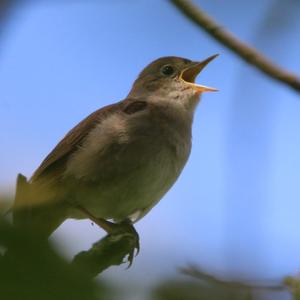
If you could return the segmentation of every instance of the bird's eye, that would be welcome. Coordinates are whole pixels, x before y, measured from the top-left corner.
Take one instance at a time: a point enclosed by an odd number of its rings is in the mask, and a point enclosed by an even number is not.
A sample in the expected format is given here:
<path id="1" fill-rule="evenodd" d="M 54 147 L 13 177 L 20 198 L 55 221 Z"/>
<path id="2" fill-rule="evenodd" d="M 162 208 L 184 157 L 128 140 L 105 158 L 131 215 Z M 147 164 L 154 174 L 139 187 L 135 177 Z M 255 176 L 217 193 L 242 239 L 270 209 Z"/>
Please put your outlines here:
<path id="1" fill-rule="evenodd" d="M 167 76 L 168 76 L 172 75 L 175 71 L 173 67 L 170 65 L 166 65 L 161 68 L 161 73 Z"/>

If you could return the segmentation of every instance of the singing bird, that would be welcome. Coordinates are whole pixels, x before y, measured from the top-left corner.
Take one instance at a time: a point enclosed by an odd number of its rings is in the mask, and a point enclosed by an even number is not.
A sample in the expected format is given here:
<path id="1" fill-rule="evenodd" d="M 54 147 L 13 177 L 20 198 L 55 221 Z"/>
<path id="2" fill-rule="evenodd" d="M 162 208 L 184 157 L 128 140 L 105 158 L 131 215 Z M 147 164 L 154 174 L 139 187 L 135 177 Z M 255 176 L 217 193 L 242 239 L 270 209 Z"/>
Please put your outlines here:
<path id="1" fill-rule="evenodd" d="M 80 219 L 89 218 L 95 221 L 109 233 L 113 224 L 118 224 L 126 221 L 132 224 L 142 218 L 166 193 L 176 181 L 187 162 L 191 149 L 191 137 L 193 116 L 202 92 L 217 90 L 195 83 L 195 78 L 205 66 L 218 55 L 214 55 L 200 62 L 178 57 L 162 57 L 149 64 L 139 75 L 126 98 L 119 102 L 102 108 L 94 112 L 82 121 L 67 134 L 44 160 L 27 183 L 20 177 L 13 211 L 15 225 L 34 230 L 46 236 L 50 235 L 66 218 Z M 114 219 L 114 223 L 107 221 Z"/>

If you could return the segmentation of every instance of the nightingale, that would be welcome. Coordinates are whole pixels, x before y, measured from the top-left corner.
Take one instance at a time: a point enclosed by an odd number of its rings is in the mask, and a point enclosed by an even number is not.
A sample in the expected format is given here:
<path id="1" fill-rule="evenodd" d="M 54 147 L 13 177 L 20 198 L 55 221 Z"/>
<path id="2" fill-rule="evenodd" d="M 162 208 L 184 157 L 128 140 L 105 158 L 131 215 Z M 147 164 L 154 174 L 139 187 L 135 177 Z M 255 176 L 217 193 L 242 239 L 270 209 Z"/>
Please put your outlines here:
<path id="1" fill-rule="evenodd" d="M 88 218 L 94 221 L 110 234 L 114 225 L 124 222 L 135 223 L 148 213 L 173 185 L 181 173 L 188 159 L 191 149 L 191 139 L 193 116 L 202 93 L 208 91 L 216 91 L 216 89 L 194 83 L 196 77 L 207 64 L 218 55 L 214 55 L 200 62 L 173 56 L 159 58 L 148 65 L 137 77 L 128 95 L 124 100 L 102 108 L 92 113 L 71 130 L 57 145 L 36 170 L 28 183 L 24 184 L 24 177 L 19 174 L 19 184 L 17 184 L 16 198 L 13 211 L 14 223 L 30 230 L 35 230 L 48 237 L 58 226 L 68 218 L 81 219 Z"/>

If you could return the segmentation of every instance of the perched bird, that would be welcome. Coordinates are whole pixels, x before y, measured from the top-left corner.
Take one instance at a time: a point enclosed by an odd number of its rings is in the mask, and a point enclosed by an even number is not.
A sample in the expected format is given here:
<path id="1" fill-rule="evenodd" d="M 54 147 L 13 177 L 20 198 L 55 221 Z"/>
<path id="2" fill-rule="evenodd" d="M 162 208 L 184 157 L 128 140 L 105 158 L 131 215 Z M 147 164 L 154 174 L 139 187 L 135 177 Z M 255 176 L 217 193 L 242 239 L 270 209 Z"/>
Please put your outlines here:
<path id="1" fill-rule="evenodd" d="M 215 91 L 216 89 L 196 84 L 195 79 L 199 72 L 218 55 L 214 55 L 201 62 L 196 62 L 178 57 L 166 57 L 160 58 L 151 63 L 143 70 L 135 81 L 128 95 L 124 100 L 97 110 L 82 121 L 65 136 L 39 166 L 28 183 L 20 176 L 13 212 L 15 225 L 38 231 L 47 237 L 67 218 L 89 218 L 95 221 L 109 233 L 114 225 L 125 221 L 133 223 L 142 218 L 160 200 L 176 181 L 187 161 L 191 150 L 191 134 L 194 111 L 199 101 L 201 93 L 207 91 Z M 107 221 L 113 219 L 115 223 Z"/>

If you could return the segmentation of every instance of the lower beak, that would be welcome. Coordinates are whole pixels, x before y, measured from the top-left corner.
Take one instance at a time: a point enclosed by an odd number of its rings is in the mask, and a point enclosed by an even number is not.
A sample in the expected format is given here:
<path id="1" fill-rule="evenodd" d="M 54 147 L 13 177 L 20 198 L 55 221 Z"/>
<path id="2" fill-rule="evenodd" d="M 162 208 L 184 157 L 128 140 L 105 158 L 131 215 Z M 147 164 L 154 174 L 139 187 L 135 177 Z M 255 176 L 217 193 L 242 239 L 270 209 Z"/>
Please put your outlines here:
<path id="1" fill-rule="evenodd" d="M 208 63 L 218 56 L 218 53 L 214 55 L 209 57 L 203 61 L 199 62 L 192 62 L 190 66 L 188 68 L 184 69 L 180 75 L 180 79 L 184 81 L 185 83 L 189 85 L 194 89 L 199 92 L 214 91 L 218 91 L 218 89 L 201 85 L 195 83 L 195 80 L 197 76 Z"/>

